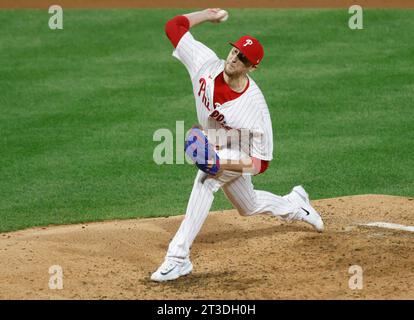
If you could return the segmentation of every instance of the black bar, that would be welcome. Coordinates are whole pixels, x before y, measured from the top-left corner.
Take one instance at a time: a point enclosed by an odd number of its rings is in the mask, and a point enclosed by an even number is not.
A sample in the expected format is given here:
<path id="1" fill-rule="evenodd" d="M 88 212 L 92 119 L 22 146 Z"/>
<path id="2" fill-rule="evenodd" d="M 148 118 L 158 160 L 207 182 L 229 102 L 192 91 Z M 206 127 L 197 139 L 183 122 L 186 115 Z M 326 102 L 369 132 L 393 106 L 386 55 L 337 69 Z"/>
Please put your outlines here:
<path id="1" fill-rule="evenodd" d="M 414 305 L 414 301 L 354 300 L 253 300 L 139 300 L 131 301 L 121 300 L 117 301 L 111 300 L 92 301 L 88 300 L 71 301 L 45 301 L 0 301 L 0 307 L 5 315 L 8 310 L 14 317 L 22 313 L 29 313 L 31 317 L 38 315 L 42 317 L 49 316 L 55 319 L 63 315 L 68 318 L 78 320 L 79 317 L 90 316 L 96 317 L 100 315 L 111 318 L 122 319 L 144 319 L 148 320 L 165 319 L 284 319 L 286 315 L 290 318 L 301 317 L 305 314 L 319 318 L 336 319 L 339 314 L 346 319 L 355 319 L 360 317 L 360 311 L 368 312 L 371 318 L 377 316 L 395 318 L 396 313 L 407 311 L 411 315 Z"/>

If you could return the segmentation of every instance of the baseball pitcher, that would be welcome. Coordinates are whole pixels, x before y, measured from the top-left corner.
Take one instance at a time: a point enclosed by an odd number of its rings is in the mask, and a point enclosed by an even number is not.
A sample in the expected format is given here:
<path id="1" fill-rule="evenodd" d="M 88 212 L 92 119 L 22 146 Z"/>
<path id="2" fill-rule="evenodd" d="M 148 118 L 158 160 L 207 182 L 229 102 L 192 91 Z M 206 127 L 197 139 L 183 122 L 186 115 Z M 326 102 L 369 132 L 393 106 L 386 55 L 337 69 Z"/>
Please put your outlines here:
<path id="1" fill-rule="evenodd" d="M 252 183 L 252 176 L 266 172 L 273 155 L 273 139 L 271 119 L 264 96 L 250 74 L 257 69 L 264 56 L 264 50 L 259 40 L 247 34 L 232 42 L 226 60 L 219 59 L 213 51 L 193 37 L 189 30 L 196 25 L 206 22 L 219 23 L 227 18 L 227 13 L 217 7 L 174 17 L 165 24 L 165 31 L 174 48 L 173 55 L 186 67 L 192 82 L 196 106 L 197 118 L 199 125 L 192 128 L 187 136 L 185 146 L 187 155 L 193 160 L 198 169 L 184 218 L 179 229 L 169 245 L 164 262 L 151 276 L 152 281 L 162 281 L 173 280 L 190 273 L 193 268 L 190 258 L 190 249 L 208 214 L 214 199 L 215 192 L 222 188 L 225 194 L 241 215 L 248 216 L 267 214 L 289 221 L 297 220 L 309 223 L 319 232 L 323 232 L 324 224 L 318 212 L 311 206 L 307 192 L 300 186 L 294 187 L 290 193 L 284 196 L 276 195 L 265 191 L 255 190 Z"/>

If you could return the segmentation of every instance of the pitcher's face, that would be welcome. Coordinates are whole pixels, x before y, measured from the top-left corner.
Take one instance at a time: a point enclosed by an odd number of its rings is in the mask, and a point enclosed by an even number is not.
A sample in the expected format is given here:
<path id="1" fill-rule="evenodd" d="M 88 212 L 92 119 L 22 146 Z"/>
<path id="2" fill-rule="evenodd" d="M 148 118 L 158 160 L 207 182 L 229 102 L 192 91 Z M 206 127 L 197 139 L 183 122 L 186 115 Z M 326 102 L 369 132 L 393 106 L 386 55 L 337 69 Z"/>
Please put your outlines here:
<path id="1" fill-rule="evenodd" d="M 255 68 L 252 64 L 237 48 L 233 47 L 230 51 L 226 60 L 225 65 L 224 72 L 230 77 L 237 76 L 242 74 L 246 74 Z"/>

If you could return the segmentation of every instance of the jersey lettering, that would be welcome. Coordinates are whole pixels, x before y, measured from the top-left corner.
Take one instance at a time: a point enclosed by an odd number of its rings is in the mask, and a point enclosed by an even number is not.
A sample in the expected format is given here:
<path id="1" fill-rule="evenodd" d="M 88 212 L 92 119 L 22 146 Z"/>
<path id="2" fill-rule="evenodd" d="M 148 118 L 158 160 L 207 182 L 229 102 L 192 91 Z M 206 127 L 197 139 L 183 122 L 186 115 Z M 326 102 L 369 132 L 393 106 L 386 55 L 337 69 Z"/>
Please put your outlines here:
<path id="1" fill-rule="evenodd" d="M 231 130 L 232 128 L 226 124 L 225 118 L 226 117 L 217 110 L 214 110 L 210 115 L 210 117 L 219 122 L 221 126 L 227 130 Z"/>
<path id="2" fill-rule="evenodd" d="M 200 88 L 198 92 L 198 96 L 200 97 L 202 93 L 202 102 L 205 107 L 210 111 L 209 105 L 209 101 L 205 93 L 206 89 L 206 80 L 204 78 L 200 78 L 199 82 L 200 84 Z"/>

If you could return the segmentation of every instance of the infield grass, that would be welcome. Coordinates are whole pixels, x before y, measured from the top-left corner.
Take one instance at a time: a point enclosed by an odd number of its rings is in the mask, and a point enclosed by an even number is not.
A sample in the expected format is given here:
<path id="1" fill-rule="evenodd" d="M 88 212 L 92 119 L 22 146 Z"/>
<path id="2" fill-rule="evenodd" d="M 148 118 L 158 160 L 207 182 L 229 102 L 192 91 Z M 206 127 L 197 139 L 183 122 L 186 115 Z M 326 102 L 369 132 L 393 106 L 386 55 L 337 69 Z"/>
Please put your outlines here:
<path id="1" fill-rule="evenodd" d="M 190 165 L 156 165 L 153 160 L 153 133 L 160 128 L 175 130 L 175 120 L 184 121 L 188 129 L 196 120 L 190 81 L 184 67 L 171 56 L 172 48 L 163 31 L 165 22 L 181 10 L 64 10 L 64 30 L 49 30 L 47 10 L 0 10 L 0 231 L 9 231 L 33 226 L 184 213 L 196 170 Z M 413 196 L 414 120 L 413 113 L 414 91 L 414 10 L 364 10 L 364 30 L 353 31 L 348 28 L 348 10 L 232 10 L 227 23 L 219 25 L 205 24 L 192 29 L 194 36 L 217 52 L 220 57 L 225 57 L 229 49 L 227 42 L 245 33 L 257 36 L 265 46 L 265 58 L 259 69 L 252 75 L 263 91 L 270 109 L 275 139 L 275 158 L 266 173 L 254 179 L 256 187 L 280 194 L 288 193 L 295 184 L 303 184 L 313 199 L 371 193 Z M 232 208 L 221 192 L 218 193 L 212 210 Z"/>

